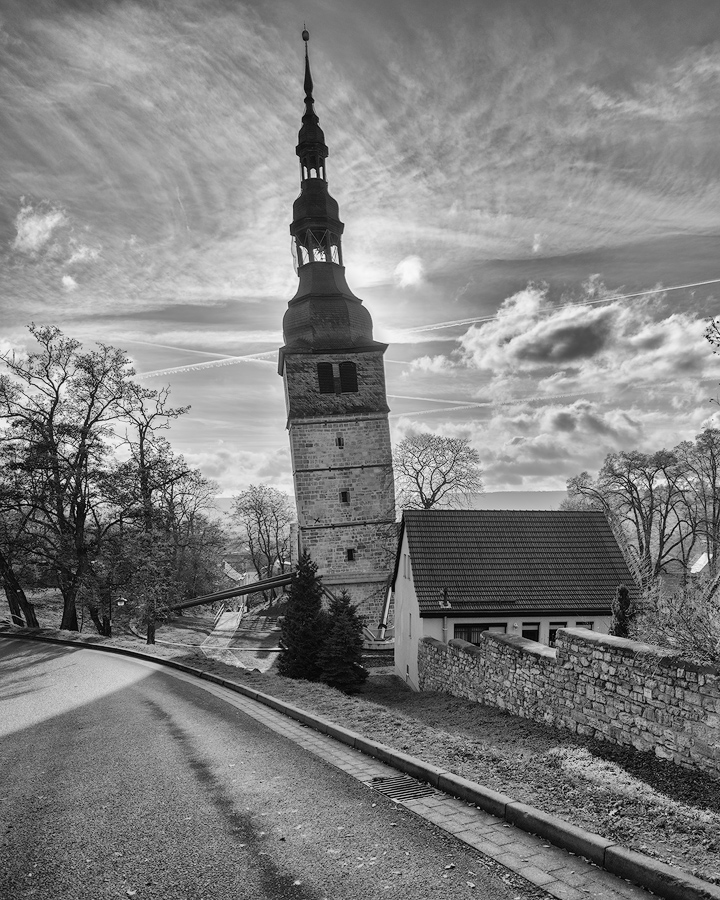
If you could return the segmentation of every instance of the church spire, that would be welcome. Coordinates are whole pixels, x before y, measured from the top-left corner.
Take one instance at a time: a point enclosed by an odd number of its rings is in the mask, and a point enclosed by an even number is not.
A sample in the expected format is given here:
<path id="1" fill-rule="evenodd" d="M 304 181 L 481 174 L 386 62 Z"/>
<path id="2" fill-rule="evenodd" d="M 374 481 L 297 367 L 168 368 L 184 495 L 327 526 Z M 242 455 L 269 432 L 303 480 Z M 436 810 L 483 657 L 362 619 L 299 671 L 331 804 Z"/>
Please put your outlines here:
<path id="1" fill-rule="evenodd" d="M 305 78 L 304 83 L 305 95 L 306 115 L 314 115 L 314 107 L 313 109 L 314 100 L 312 95 L 313 85 L 309 62 L 308 49 L 309 31 L 304 27 L 302 37 L 305 43 Z"/>
<path id="2" fill-rule="evenodd" d="M 303 282 L 302 271 L 304 267 L 318 263 L 342 266 L 341 236 L 344 226 L 340 221 L 338 204 L 329 194 L 327 185 L 326 162 L 329 153 L 318 117 L 314 110 L 313 85 L 307 46 L 309 32 L 304 28 L 302 35 L 305 45 L 305 74 L 304 78 L 305 106 L 296 152 L 300 162 L 301 192 L 293 207 L 293 221 L 290 228 L 293 239 L 296 266 Z"/>
<path id="3" fill-rule="evenodd" d="M 303 186 L 307 179 L 318 178 L 326 182 L 325 161 L 329 153 L 325 140 L 324 134 L 319 125 L 319 119 L 314 109 L 313 84 L 308 53 L 309 32 L 304 28 L 302 35 L 305 45 L 305 75 L 304 80 L 305 100 L 305 110 L 302 120 L 302 125 L 299 132 L 296 153 L 300 159 L 301 169 L 301 182 Z"/>
<path id="4" fill-rule="evenodd" d="M 344 270 L 341 238 L 345 225 L 340 221 L 338 204 L 328 191 L 326 162 L 329 152 L 314 106 L 313 83 L 307 46 L 309 34 L 305 28 L 301 34 L 305 42 L 304 111 L 296 151 L 300 163 L 301 191 L 293 206 L 293 219 L 290 230 L 299 283 L 297 292 L 290 302 L 284 321 L 285 351 L 291 348 L 316 351 L 374 345 L 370 315 L 347 285 Z"/>

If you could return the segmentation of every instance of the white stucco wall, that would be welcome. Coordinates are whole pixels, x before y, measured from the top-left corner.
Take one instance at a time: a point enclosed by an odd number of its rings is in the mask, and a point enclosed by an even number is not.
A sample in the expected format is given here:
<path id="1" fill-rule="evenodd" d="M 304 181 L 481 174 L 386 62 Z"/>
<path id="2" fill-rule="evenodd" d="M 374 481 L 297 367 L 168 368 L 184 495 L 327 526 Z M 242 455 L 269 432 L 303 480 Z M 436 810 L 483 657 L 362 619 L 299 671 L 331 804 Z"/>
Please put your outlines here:
<path id="1" fill-rule="evenodd" d="M 395 583 L 395 673 L 414 689 L 418 691 L 418 655 L 417 648 L 418 640 L 424 636 L 423 629 L 424 620 L 420 619 L 419 608 L 411 572 L 408 578 L 406 566 L 410 566 L 407 534 L 405 532 L 400 550 L 400 562 Z"/>
<path id="2" fill-rule="evenodd" d="M 454 624 L 473 624 L 506 625 L 505 633 L 522 636 L 523 624 L 539 623 L 540 628 L 539 643 L 549 644 L 549 630 L 551 623 L 563 623 L 563 627 L 588 627 L 588 623 L 593 622 L 592 630 L 601 634 L 608 634 L 610 625 L 610 617 L 587 615 L 578 617 L 568 613 L 564 615 L 559 614 L 550 616 L 515 615 L 511 617 L 504 615 L 491 617 L 473 616 L 448 616 L 447 621 L 447 635 L 443 635 L 443 618 L 424 618 L 423 630 L 424 636 L 443 641 L 454 639 Z"/>

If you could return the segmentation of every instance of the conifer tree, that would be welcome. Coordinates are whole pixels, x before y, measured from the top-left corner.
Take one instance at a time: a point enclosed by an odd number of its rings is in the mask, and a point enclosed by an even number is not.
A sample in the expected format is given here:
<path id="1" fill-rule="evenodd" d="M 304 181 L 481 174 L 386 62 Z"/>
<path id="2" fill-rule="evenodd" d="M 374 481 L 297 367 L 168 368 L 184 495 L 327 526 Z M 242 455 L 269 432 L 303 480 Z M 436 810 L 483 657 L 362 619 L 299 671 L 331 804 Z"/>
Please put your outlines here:
<path id="1" fill-rule="evenodd" d="M 286 677 L 317 681 L 320 676 L 319 656 L 325 639 L 327 628 L 327 615 L 322 608 L 322 591 L 321 580 L 317 573 L 317 566 L 310 557 L 307 551 L 303 551 L 289 588 L 286 612 L 282 624 L 280 645 L 282 649 L 278 662 L 278 673 Z"/>
<path id="2" fill-rule="evenodd" d="M 612 601 L 612 618 L 609 634 L 624 638 L 629 638 L 630 626 L 633 616 L 629 591 L 624 585 L 619 585 Z"/>
<path id="3" fill-rule="evenodd" d="M 331 601 L 329 612 L 327 636 L 320 656 L 321 680 L 330 686 L 349 694 L 359 691 L 367 676 L 367 670 L 361 665 L 363 642 L 362 634 L 363 620 L 358 614 L 356 605 L 352 604 L 347 592 L 343 591 L 340 596 Z"/>

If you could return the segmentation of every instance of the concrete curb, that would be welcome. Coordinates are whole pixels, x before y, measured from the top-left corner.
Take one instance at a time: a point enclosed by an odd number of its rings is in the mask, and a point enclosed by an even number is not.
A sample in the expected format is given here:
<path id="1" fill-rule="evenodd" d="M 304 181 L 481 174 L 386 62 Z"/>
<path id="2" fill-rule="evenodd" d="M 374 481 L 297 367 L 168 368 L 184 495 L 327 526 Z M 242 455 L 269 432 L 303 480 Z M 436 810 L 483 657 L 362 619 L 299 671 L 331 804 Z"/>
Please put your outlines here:
<path id="1" fill-rule="evenodd" d="M 720 887 L 693 876 L 653 858 L 631 850 L 534 807 L 389 747 L 269 695 L 185 664 L 129 649 L 29 634 L 10 634 L 0 631 L 0 637 L 51 643 L 97 650 L 157 663 L 220 685 L 265 705 L 382 762 L 482 809 L 525 831 L 539 836 L 560 848 L 584 857 L 613 874 L 654 892 L 665 900 L 720 900 Z"/>

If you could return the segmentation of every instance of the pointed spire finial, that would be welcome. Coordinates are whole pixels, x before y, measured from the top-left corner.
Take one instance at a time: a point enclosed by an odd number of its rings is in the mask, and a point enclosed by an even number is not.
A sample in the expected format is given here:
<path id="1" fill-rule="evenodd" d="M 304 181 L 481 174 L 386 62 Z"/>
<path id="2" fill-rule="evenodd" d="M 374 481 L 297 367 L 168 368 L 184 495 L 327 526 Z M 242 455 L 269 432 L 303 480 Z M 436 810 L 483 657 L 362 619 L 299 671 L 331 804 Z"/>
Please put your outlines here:
<path id="1" fill-rule="evenodd" d="M 313 87 L 313 83 L 310 68 L 308 53 L 308 47 L 309 33 L 304 24 L 302 35 L 305 45 L 305 77 L 304 82 L 306 114 L 314 114 L 313 106 L 314 100 L 312 95 Z"/>

